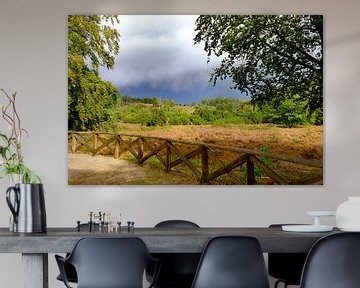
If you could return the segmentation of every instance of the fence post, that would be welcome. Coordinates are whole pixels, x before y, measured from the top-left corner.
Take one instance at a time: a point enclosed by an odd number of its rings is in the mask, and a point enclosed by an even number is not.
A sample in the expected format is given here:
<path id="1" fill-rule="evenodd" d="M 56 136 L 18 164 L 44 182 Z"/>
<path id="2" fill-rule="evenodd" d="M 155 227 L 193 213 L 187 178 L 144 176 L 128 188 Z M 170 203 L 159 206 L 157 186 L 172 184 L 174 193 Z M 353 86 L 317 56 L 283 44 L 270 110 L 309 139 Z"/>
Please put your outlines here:
<path id="1" fill-rule="evenodd" d="M 75 133 L 71 133 L 72 145 L 72 149 L 71 147 L 72 153 L 74 153 L 76 152 L 76 146 L 77 146 Z"/>
<path id="2" fill-rule="evenodd" d="M 202 146 L 201 154 L 202 166 L 201 184 L 203 184 L 207 183 L 207 181 L 209 173 L 209 164 L 208 153 L 208 149 L 206 146 Z"/>
<path id="3" fill-rule="evenodd" d="M 254 185 L 255 183 L 255 175 L 254 164 L 251 159 L 251 154 L 247 154 L 246 158 L 247 172 L 247 185 Z"/>
<path id="4" fill-rule="evenodd" d="M 170 172 L 171 168 L 171 148 L 169 144 L 168 146 L 168 142 L 167 140 L 165 141 L 166 147 L 166 168 L 165 170 L 167 173 Z"/>
<path id="5" fill-rule="evenodd" d="M 117 159 L 119 158 L 120 152 L 120 142 L 116 134 L 115 138 L 116 137 L 115 143 L 114 158 Z"/>
<path id="6" fill-rule="evenodd" d="M 95 152 L 97 148 L 98 138 L 98 134 L 94 132 L 93 135 L 94 139 L 93 146 L 94 152 Z"/>
<path id="7" fill-rule="evenodd" d="M 138 155 L 139 161 L 137 162 L 142 163 L 142 159 L 144 154 L 144 139 L 143 137 L 139 137 L 139 144 Z"/>

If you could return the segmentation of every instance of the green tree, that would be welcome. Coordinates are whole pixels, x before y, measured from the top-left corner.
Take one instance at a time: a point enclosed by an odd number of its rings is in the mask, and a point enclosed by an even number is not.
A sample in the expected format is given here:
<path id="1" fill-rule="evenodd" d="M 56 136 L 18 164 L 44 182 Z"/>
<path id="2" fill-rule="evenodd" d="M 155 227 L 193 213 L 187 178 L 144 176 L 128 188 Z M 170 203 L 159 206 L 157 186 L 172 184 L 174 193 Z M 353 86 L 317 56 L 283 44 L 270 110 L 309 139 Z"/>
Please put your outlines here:
<path id="1" fill-rule="evenodd" d="M 151 103 L 153 106 L 154 107 L 161 107 L 161 99 L 157 97 L 153 97 L 151 101 Z"/>
<path id="2" fill-rule="evenodd" d="M 278 105 L 268 106 L 264 107 L 265 121 L 270 122 L 276 124 L 286 125 L 289 129 L 297 125 L 314 124 L 314 121 L 310 120 L 307 104 L 307 100 L 301 100 L 299 96 L 296 95 L 291 98 L 287 98 Z"/>
<path id="3" fill-rule="evenodd" d="M 117 89 L 109 82 L 103 81 L 99 76 L 99 68 L 102 66 L 108 69 L 113 69 L 115 64 L 114 58 L 119 52 L 119 47 L 120 33 L 109 24 L 119 23 L 118 16 L 78 15 L 70 15 L 68 18 L 68 128 L 71 130 L 92 130 L 104 128 L 109 128 L 109 124 L 114 120 L 114 111 L 112 111 L 116 106 L 119 96 Z"/>
<path id="4" fill-rule="evenodd" d="M 196 22 L 196 35 L 194 39 L 195 43 L 205 43 L 204 49 L 207 53 L 209 62 L 213 54 L 221 59 L 221 64 L 213 70 L 210 80 L 215 86 L 218 79 L 222 80 L 228 77 L 232 79 L 235 88 L 250 95 L 253 103 L 263 104 L 275 99 L 282 100 L 288 95 L 301 95 L 302 99 L 307 100 L 311 112 L 323 108 L 323 17 L 316 15 L 222 15 L 201 15 Z"/>

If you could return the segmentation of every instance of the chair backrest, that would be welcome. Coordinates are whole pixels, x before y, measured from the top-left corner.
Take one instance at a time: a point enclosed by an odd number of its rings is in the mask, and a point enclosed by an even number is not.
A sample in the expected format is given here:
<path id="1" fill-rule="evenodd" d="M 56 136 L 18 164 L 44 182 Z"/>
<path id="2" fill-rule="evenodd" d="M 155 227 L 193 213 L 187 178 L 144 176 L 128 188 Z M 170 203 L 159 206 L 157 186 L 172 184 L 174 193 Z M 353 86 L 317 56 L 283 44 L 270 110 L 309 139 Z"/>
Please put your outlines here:
<path id="1" fill-rule="evenodd" d="M 200 226 L 193 222 L 186 220 L 166 220 L 156 224 L 154 227 L 157 228 L 200 228 Z"/>
<path id="2" fill-rule="evenodd" d="M 78 288 L 86 287 L 117 288 L 143 288 L 143 274 L 145 269 L 153 260 L 149 253 L 145 244 L 140 238 L 82 238 L 77 243 L 67 260 L 70 263 L 75 267 L 78 279 Z"/>
<path id="3" fill-rule="evenodd" d="M 307 255 L 307 253 L 268 253 L 268 271 L 269 275 L 284 282 L 289 285 L 299 285 L 300 283 L 301 276 L 304 265 Z M 268 227 L 273 228 L 281 228 L 282 225 L 290 225 L 288 224 L 272 224 Z"/>
<path id="4" fill-rule="evenodd" d="M 190 287 L 193 281 L 194 276 L 200 259 L 201 253 L 159 253 L 154 256 L 162 260 L 162 267 L 158 276 L 156 287 Z M 200 226 L 193 222 L 186 220 L 168 220 L 157 223 L 154 228 L 169 228 L 173 229 L 180 228 L 200 228 Z M 149 274 L 153 273 L 149 270 Z"/>
<path id="5" fill-rule="evenodd" d="M 322 238 L 316 242 L 310 251 L 307 260 L 306 260 L 300 287 L 305 288 L 356 288 L 360 287 L 360 232 L 348 232 L 329 235 Z"/>
<path id="6" fill-rule="evenodd" d="M 269 284 L 265 264 L 260 245 L 256 238 L 245 236 L 219 236 L 211 239 L 208 243 L 203 252 L 195 277 L 192 288 L 268 288 Z"/>

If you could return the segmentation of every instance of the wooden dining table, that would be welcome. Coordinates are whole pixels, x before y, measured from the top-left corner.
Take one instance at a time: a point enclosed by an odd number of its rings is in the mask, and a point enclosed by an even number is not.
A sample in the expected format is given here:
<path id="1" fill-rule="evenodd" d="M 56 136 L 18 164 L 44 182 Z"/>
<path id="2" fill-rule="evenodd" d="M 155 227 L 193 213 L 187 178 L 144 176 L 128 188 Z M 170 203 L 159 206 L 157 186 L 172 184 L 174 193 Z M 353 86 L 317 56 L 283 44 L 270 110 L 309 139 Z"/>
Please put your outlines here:
<path id="1" fill-rule="evenodd" d="M 57 228 L 48 228 L 47 233 L 29 233 L 25 234 L 10 232 L 5 228 L 0 228 L 0 253 L 22 253 L 23 288 L 48 288 L 48 253 L 66 253 L 71 251 L 77 241 L 84 237 L 139 237 L 144 241 L 151 253 L 201 253 L 209 239 L 216 236 L 227 235 L 234 235 L 251 236 L 257 238 L 264 253 L 273 252 L 285 253 L 290 252 L 297 253 L 308 252 L 317 240 L 326 235 L 340 232 L 335 229 L 331 232 L 323 233 L 314 233 L 286 232 L 282 231 L 280 227 L 264 228 L 266 227 L 235 227 L 213 228 L 137 228 L 130 232 L 125 226 L 121 231 L 108 233 L 98 231 L 90 232 L 86 229 L 79 231 L 75 228 L 70 228 L 61 227 Z"/>

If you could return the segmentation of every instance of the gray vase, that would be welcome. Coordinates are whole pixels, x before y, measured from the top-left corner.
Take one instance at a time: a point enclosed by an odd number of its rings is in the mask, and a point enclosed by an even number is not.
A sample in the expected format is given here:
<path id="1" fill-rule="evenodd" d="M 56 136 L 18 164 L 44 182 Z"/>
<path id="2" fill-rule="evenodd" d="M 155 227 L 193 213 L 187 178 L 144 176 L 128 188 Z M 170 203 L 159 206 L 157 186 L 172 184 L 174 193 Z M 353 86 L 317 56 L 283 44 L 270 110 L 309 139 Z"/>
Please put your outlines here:
<path id="1" fill-rule="evenodd" d="M 13 223 L 13 232 L 30 233 L 43 233 L 47 232 L 45 203 L 44 193 L 42 184 L 15 184 L 15 186 L 9 187 L 6 192 L 6 200 L 9 207 L 12 213 L 14 218 Z"/>

